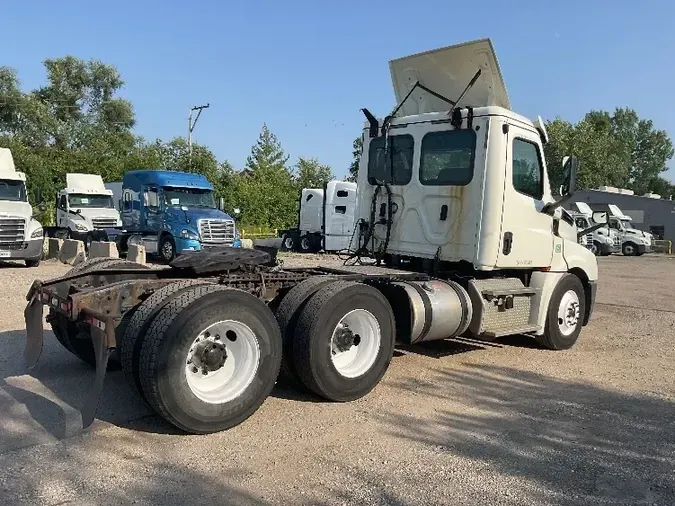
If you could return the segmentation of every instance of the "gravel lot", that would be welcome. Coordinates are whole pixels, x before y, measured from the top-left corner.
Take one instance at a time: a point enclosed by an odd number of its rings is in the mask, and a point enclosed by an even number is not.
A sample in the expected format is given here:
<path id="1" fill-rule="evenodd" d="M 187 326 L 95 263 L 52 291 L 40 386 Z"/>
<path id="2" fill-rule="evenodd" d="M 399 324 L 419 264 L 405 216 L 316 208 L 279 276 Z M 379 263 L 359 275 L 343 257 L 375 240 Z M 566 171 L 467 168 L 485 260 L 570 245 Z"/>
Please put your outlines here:
<path id="1" fill-rule="evenodd" d="M 62 275 L 68 268 L 50 261 L 33 270 L 10 264 L 0 266 L 3 309 L 0 318 L 0 503 L 42 505 L 81 504 L 379 504 L 560 505 L 675 504 L 675 259 L 652 256 L 632 258 L 599 258 L 601 275 L 596 312 L 574 349 L 562 353 L 539 350 L 529 338 L 507 338 L 489 344 L 460 339 L 399 351 L 382 383 L 366 398 L 347 404 L 325 403 L 280 384 L 254 417 L 230 431 L 206 436 L 184 436 L 152 414 L 131 394 L 120 371 L 108 375 L 98 414 L 99 420 L 86 432 L 73 434 L 77 406 L 93 377 L 92 371 L 72 356 L 47 331 L 44 355 L 32 375 L 26 375 L 22 364 L 25 294 L 33 279 Z M 333 257 L 284 256 L 287 265 L 338 263 Z"/>

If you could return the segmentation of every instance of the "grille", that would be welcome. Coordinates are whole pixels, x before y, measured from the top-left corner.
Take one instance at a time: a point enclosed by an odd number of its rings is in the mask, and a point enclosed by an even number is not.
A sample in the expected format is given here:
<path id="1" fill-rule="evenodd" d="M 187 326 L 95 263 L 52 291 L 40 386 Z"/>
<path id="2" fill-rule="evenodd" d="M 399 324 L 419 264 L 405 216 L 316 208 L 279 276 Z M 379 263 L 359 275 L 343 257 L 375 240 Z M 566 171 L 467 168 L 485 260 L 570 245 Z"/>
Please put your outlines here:
<path id="1" fill-rule="evenodd" d="M 92 219 L 92 223 L 95 229 L 113 228 L 117 226 L 117 219 L 113 218 L 96 218 Z"/>
<path id="2" fill-rule="evenodd" d="M 586 241 L 588 245 L 591 245 L 593 242 L 593 235 L 591 234 L 586 234 Z"/>
<path id="3" fill-rule="evenodd" d="M 0 244 L 22 243 L 24 241 L 25 233 L 25 219 L 15 218 L 6 219 L 0 218 Z"/>
<path id="4" fill-rule="evenodd" d="M 616 233 L 613 237 L 613 242 L 615 246 L 621 246 L 621 237 L 617 234 Z"/>
<path id="5" fill-rule="evenodd" d="M 217 244 L 230 244 L 234 242 L 235 229 L 234 220 L 203 219 L 198 221 L 199 231 L 203 242 Z"/>

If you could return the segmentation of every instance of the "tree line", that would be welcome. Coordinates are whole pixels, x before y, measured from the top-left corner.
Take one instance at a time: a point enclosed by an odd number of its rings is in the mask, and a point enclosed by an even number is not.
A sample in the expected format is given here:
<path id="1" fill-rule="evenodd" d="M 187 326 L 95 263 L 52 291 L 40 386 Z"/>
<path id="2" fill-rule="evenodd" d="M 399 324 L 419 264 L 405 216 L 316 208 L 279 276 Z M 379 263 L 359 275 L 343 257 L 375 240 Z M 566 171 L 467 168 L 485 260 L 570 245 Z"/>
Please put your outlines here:
<path id="1" fill-rule="evenodd" d="M 296 225 L 299 193 L 302 188 L 319 187 L 335 177 L 332 169 L 315 158 L 300 158 L 292 166 L 278 138 L 264 124 L 243 168 L 236 169 L 226 160 L 220 162 L 208 147 L 194 143 L 190 157 L 186 138 L 179 136 L 167 141 L 159 139 L 149 141 L 133 132 L 136 123 L 133 104 L 117 95 L 125 82 L 115 67 L 96 60 L 85 61 L 71 56 L 44 60 L 47 77 L 45 86 L 28 91 L 21 90 L 17 70 L 0 66 L 0 147 L 10 147 L 19 170 L 26 171 L 30 195 L 39 189 L 49 206 L 41 218 L 46 225 L 53 220 L 55 194 L 65 185 L 65 174 L 69 172 L 87 172 L 101 174 L 105 181 L 119 181 L 127 170 L 158 168 L 202 173 L 214 184 L 217 198 L 224 198 L 226 210 L 241 209 L 239 220 L 242 225 L 272 228 L 288 228 Z M 665 131 L 655 129 L 651 120 L 641 119 L 633 109 L 617 108 L 614 112 L 592 111 L 575 124 L 557 117 L 547 123 L 550 140 L 544 147 L 552 189 L 558 188 L 562 179 L 561 159 L 565 154 L 579 157 L 578 188 L 591 188 L 606 185 L 632 189 L 639 195 L 652 191 L 666 197 L 675 193 L 675 186 L 661 176 L 674 153 L 672 141 Z M 362 150 L 362 141 L 360 135 L 353 142 L 353 158 L 345 179 L 355 181 Z"/>

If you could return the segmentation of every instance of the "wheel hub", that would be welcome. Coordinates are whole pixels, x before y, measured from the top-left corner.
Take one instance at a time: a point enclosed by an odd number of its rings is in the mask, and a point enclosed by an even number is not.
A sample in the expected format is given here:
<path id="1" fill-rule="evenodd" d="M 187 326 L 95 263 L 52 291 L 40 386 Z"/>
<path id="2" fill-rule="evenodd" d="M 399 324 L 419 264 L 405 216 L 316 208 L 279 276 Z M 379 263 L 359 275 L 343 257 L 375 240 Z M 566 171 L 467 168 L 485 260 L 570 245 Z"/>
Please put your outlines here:
<path id="1" fill-rule="evenodd" d="M 216 335 L 214 339 L 208 334 L 197 342 L 190 351 L 187 363 L 192 365 L 192 372 L 197 373 L 200 369 L 204 375 L 217 371 L 223 367 L 228 357 L 227 351 L 224 343 L 220 341 L 220 336 Z"/>
<path id="2" fill-rule="evenodd" d="M 358 346 L 361 338 L 358 334 L 353 333 L 346 323 L 342 323 L 340 327 L 336 331 L 333 340 L 334 348 L 333 353 L 348 351 L 353 346 Z"/>

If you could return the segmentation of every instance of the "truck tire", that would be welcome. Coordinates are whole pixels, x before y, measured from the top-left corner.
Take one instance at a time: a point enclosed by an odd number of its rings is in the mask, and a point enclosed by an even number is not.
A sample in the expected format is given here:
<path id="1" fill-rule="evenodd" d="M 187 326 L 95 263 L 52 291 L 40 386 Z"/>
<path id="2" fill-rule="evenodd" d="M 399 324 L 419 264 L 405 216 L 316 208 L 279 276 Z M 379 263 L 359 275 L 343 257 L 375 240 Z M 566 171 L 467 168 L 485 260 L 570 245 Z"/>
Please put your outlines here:
<path id="1" fill-rule="evenodd" d="M 167 285 L 157 290 L 140 304 L 129 319 L 124 331 L 124 336 L 120 345 L 120 358 L 122 369 L 127 380 L 131 387 L 141 398 L 145 400 L 141 385 L 139 373 L 139 359 L 143 339 L 150 325 L 159 311 L 183 290 L 202 284 L 210 283 L 204 280 L 182 280 Z"/>
<path id="2" fill-rule="evenodd" d="M 172 237 L 168 234 L 164 234 L 161 238 L 158 245 L 158 254 L 162 260 L 166 263 L 170 263 L 176 256 L 176 247 L 175 242 Z"/>
<path id="3" fill-rule="evenodd" d="M 585 293 L 581 280 L 573 274 L 565 274 L 553 291 L 547 311 L 544 334 L 536 337 L 537 343 L 551 350 L 563 350 L 571 348 L 577 340 L 581 332 L 586 308 Z"/>
<path id="4" fill-rule="evenodd" d="M 219 285 L 195 286 L 183 291 L 160 310 L 152 322 L 143 340 L 140 354 L 139 369 L 142 389 L 148 403 L 164 418 L 177 427 L 189 433 L 202 434 L 225 430 L 241 423 L 257 410 L 270 393 L 278 377 L 282 352 L 281 337 L 276 319 L 264 302 L 249 293 Z"/>
<path id="5" fill-rule="evenodd" d="M 37 267 L 40 265 L 41 261 L 42 260 L 38 258 L 38 259 L 29 260 L 25 260 L 25 264 L 27 268 L 32 268 Z"/>
<path id="6" fill-rule="evenodd" d="M 302 382 L 295 366 L 293 351 L 293 345 L 297 321 L 300 313 L 311 296 L 327 284 L 335 280 L 335 276 L 314 276 L 303 281 L 292 288 L 282 299 L 279 305 L 276 309 L 275 314 L 280 330 L 282 338 L 283 350 L 281 369 L 281 373 L 298 384 L 305 386 Z"/>
<path id="7" fill-rule="evenodd" d="M 623 255 L 628 256 L 636 256 L 638 250 L 637 245 L 631 242 L 625 242 L 622 246 L 622 251 Z"/>
<path id="8" fill-rule="evenodd" d="M 288 232 L 289 233 L 284 234 L 282 240 L 282 250 L 285 251 L 294 251 L 296 247 L 296 241 L 294 236 L 292 233 Z"/>
<path id="9" fill-rule="evenodd" d="M 386 372 L 393 355 L 395 339 L 395 320 L 391 306 L 379 290 L 363 283 L 345 281 L 335 281 L 317 291 L 307 302 L 298 319 L 293 347 L 296 368 L 303 383 L 316 394 L 329 400 L 341 402 L 355 400 L 369 393 L 379 382 Z"/>
<path id="10" fill-rule="evenodd" d="M 50 310 L 50 321 L 52 329 L 57 339 L 65 348 L 90 366 L 95 367 L 96 363 L 94 350 L 89 327 L 88 325 L 69 320 L 63 315 Z M 72 275 L 98 269 L 112 268 L 121 266 L 138 269 L 147 269 L 148 267 L 144 265 L 120 259 L 102 258 L 88 260 L 70 270 L 68 275 Z M 117 330 L 118 348 L 124 333 L 124 328 L 128 319 L 133 313 L 133 309 L 125 314 Z M 108 362 L 108 370 L 119 370 L 121 366 L 118 354 L 114 352 Z"/>
<path id="11" fill-rule="evenodd" d="M 589 247 L 589 249 L 595 256 L 599 256 L 601 251 L 601 246 L 599 242 L 597 241 L 593 241 Z"/>
<path id="12" fill-rule="evenodd" d="M 299 243 L 299 248 L 301 252 L 306 253 L 312 253 L 314 250 L 314 240 L 311 234 L 306 234 L 301 237 Z"/>

